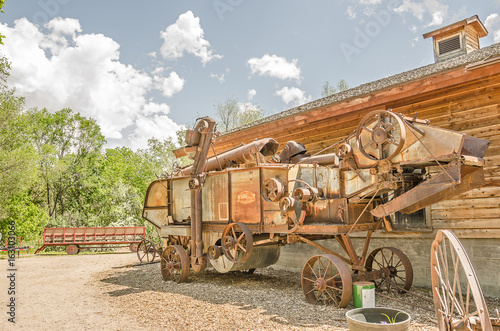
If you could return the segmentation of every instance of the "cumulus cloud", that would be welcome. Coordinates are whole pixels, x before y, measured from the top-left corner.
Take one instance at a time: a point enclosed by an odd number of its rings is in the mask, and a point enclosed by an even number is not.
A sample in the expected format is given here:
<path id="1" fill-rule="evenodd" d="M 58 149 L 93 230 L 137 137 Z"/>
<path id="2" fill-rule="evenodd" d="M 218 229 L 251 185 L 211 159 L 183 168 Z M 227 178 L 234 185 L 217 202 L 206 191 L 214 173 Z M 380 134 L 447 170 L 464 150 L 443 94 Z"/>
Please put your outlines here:
<path id="1" fill-rule="evenodd" d="M 222 58 L 222 56 L 214 53 L 209 42 L 204 37 L 204 31 L 201 27 L 199 17 L 195 17 L 191 11 L 187 11 L 186 13 L 180 15 L 176 22 L 161 32 L 161 37 L 165 40 L 160 50 L 161 55 L 165 58 L 175 59 L 184 56 L 184 51 L 200 58 L 204 66 L 210 60 Z"/>
<path id="2" fill-rule="evenodd" d="M 305 97 L 305 92 L 296 87 L 288 87 L 286 86 L 281 89 L 276 91 L 275 94 L 276 95 L 281 97 L 282 101 L 286 103 L 287 105 L 290 104 L 293 106 L 296 106 L 311 101 L 312 97 L 310 96 Z"/>
<path id="3" fill-rule="evenodd" d="M 85 116 L 94 118 L 101 127 L 103 133 L 107 139 L 121 139 L 124 144 L 130 143 L 122 132 L 129 131 L 141 120 L 155 114 L 151 121 L 157 121 L 163 125 L 168 124 L 163 130 L 174 135 L 179 126 L 158 116 L 165 116 L 169 111 L 168 104 L 154 103 L 146 99 L 146 95 L 155 87 L 153 83 L 161 83 L 156 88 L 160 89 L 165 96 L 171 96 L 181 90 L 184 82 L 174 71 L 164 78 L 158 74 L 151 76 L 119 61 L 119 43 L 101 34 L 83 34 L 78 20 L 56 18 L 47 23 L 44 31 L 24 18 L 15 21 L 13 28 L 0 23 L 0 32 L 7 37 L 1 52 L 12 62 L 12 69 L 9 79 L 9 84 L 16 88 L 17 93 L 26 98 L 27 107 L 45 107 L 50 111 L 56 111 L 65 107 L 69 107 Z M 151 129 L 141 133 L 145 136 L 150 135 Z M 134 139 L 139 142 L 139 132 Z"/>
<path id="4" fill-rule="evenodd" d="M 252 74 L 257 74 L 260 76 L 268 76 L 281 79 L 294 79 L 299 83 L 301 79 L 301 69 L 297 66 L 298 60 L 293 58 L 291 61 L 287 61 L 284 57 L 280 57 L 276 55 L 265 54 L 262 58 L 252 58 L 247 61 L 250 66 Z"/>
<path id="5" fill-rule="evenodd" d="M 178 130 L 182 128 L 171 120 L 167 115 L 158 114 L 151 117 L 139 115 L 137 118 L 134 131 L 130 138 L 130 145 L 131 149 L 144 148 L 147 144 L 148 139 L 154 137 L 160 140 L 166 139 L 169 137 L 175 137 L 177 129 Z"/>
<path id="6" fill-rule="evenodd" d="M 485 21 L 485 26 L 487 30 L 493 33 L 494 42 L 496 43 L 500 42 L 500 17 L 498 13 L 493 13 L 488 16 Z"/>
<path id="7" fill-rule="evenodd" d="M 423 21 L 426 15 L 430 15 L 430 22 L 426 25 L 427 27 L 436 26 L 440 26 L 444 23 L 448 16 L 448 12 L 449 6 L 441 3 L 437 0 L 426 0 L 419 2 L 414 1 L 410 0 L 403 0 L 402 4 L 394 9 L 395 12 L 401 14 L 407 13 L 411 13 L 415 17 L 421 21 Z"/>
<path id="8" fill-rule="evenodd" d="M 184 79 L 180 78 L 176 72 L 171 72 L 168 77 L 158 76 L 154 76 L 155 88 L 161 91 L 164 96 L 168 98 L 172 97 L 175 94 L 182 90 L 185 82 Z"/>
<path id="9" fill-rule="evenodd" d="M 248 100 L 252 100 L 253 98 L 256 94 L 257 93 L 255 89 L 251 89 L 247 91 L 249 92 L 248 93 L 247 96 Z"/>

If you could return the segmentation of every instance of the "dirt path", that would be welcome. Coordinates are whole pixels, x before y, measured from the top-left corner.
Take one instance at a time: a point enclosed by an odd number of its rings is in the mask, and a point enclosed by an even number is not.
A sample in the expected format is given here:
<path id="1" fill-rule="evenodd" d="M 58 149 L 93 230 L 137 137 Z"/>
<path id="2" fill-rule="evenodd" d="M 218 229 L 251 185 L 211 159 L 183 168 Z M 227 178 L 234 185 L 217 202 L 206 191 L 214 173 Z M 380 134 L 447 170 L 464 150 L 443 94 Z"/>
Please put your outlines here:
<path id="1" fill-rule="evenodd" d="M 345 314 L 353 305 L 341 309 L 329 306 L 319 306 L 306 303 L 301 290 L 299 274 L 270 268 L 259 269 L 252 275 L 241 272 L 222 274 L 210 270 L 200 273 L 191 272 L 189 282 L 181 284 L 162 281 L 158 263 L 139 265 L 135 253 L 117 254 L 75 255 L 45 255 L 16 259 L 17 272 L 16 285 L 16 325 L 7 322 L 8 280 L 4 275 L 0 279 L 0 330 L 193 330 L 347 330 Z M 435 330 L 434 313 L 412 308 L 409 312 L 412 316 L 411 330 Z M 380 299 L 377 303 L 383 306 L 408 309 L 391 301 Z M 8 265 L 5 259 L 0 261 L 0 268 L 7 274 Z M 413 298 L 401 297 L 405 300 L 416 300 Z"/>
<path id="2" fill-rule="evenodd" d="M 0 268 L 3 272 L 0 280 L 0 330 L 124 330 L 141 329 L 136 321 L 118 313 L 116 308 L 107 304 L 95 283 L 94 278 L 98 273 L 137 262 L 137 255 L 129 253 L 116 254 L 78 255 L 71 256 L 65 255 L 45 255 L 16 259 L 17 272 L 16 277 L 16 325 L 9 322 L 7 312 L 9 279 L 3 275 L 7 274 L 8 264 L 7 260 L 0 260 Z"/>

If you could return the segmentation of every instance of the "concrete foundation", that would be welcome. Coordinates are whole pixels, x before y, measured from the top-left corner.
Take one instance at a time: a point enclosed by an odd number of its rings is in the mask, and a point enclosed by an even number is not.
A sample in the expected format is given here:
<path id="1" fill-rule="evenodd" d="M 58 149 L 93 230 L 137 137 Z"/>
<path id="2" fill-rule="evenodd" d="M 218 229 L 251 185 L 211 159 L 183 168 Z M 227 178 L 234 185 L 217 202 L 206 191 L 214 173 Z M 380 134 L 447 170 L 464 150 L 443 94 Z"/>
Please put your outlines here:
<path id="1" fill-rule="evenodd" d="M 460 239 L 468 255 L 475 270 L 484 295 L 490 297 L 500 297 L 500 239 Z M 372 239 L 370 243 L 369 253 L 375 249 L 381 247 L 394 247 L 403 251 L 411 261 L 414 273 L 414 278 L 413 285 L 431 288 L 430 254 L 432 239 L 391 239 Z M 314 255 L 324 254 L 323 252 L 307 244 L 299 243 L 301 244 L 287 245 L 282 247 L 281 252 L 281 256 L 277 264 L 273 266 L 274 268 L 300 272 L 308 259 Z M 318 241 L 318 243 L 331 250 L 339 253 L 347 257 L 335 239 Z M 352 240 L 358 254 L 361 254 L 365 240 L 360 238 L 353 238 Z"/>

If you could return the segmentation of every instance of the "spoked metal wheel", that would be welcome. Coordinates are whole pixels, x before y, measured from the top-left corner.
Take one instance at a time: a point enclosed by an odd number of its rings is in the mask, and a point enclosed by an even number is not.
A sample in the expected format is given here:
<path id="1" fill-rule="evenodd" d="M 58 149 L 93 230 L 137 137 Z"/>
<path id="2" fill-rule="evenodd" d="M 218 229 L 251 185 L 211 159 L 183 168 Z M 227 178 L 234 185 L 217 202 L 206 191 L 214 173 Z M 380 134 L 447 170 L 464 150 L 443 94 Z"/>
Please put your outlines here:
<path id="1" fill-rule="evenodd" d="M 384 276 L 374 281 L 377 290 L 387 292 L 396 291 L 403 293 L 410 289 L 413 281 L 413 271 L 411 263 L 406 255 L 398 249 L 391 247 L 382 247 L 374 250 L 367 258 L 365 265 L 367 272 L 376 271 L 383 271 Z"/>
<path id="2" fill-rule="evenodd" d="M 176 245 L 172 245 L 163 250 L 161 257 L 161 272 L 163 280 L 167 281 L 171 280 L 178 283 L 186 282 L 189 276 L 190 266 L 190 260 L 185 250 L 182 246 Z"/>
<path id="3" fill-rule="evenodd" d="M 356 130 L 356 137 L 358 148 L 363 155 L 369 159 L 379 161 L 392 158 L 402 150 L 406 139 L 406 128 L 404 123 L 400 117 L 391 111 L 381 110 L 376 110 L 367 114 L 361 121 Z"/>
<path id="4" fill-rule="evenodd" d="M 222 234 L 221 247 L 224 254 L 230 262 L 243 262 L 247 260 L 250 256 L 253 248 L 253 240 L 252 233 L 245 224 L 241 223 L 232 223 L 227 225 Z"/>
<path id="5" fill-rule="evenodd" d="M 335 256 L 328 254 L 312 256 L 304 265 L 301 278 L 302 288 L 307 302 L 315 304 L 332 304 L 341 308 L 347 306 L 352 296 L 352 277 L 347 267 L 342 260 Z"/>
<path id="6" fill-rule="evenodd" d="M 480 321 L 481 330 L 488 331 L 493 330 L 484 298 L 474 270 L 468 257 L 462 245 L 453 232 L 446 230 L 440 230 L 437 234 L 432 246 L 431 253 L 431 270 L 433 293 L 435 307 L 438 324 L 440 330 L 475 330 Z"/>
<path id="7" fill-rule="evenodd" d="M 144 239 L 139 243 L 139 245 L 137 248 L 137 255 L 140 262 L 145 262 L 149 263 L 153 262 L 156 256 L 156 250 L 153 243 L 150 240 Z"/>

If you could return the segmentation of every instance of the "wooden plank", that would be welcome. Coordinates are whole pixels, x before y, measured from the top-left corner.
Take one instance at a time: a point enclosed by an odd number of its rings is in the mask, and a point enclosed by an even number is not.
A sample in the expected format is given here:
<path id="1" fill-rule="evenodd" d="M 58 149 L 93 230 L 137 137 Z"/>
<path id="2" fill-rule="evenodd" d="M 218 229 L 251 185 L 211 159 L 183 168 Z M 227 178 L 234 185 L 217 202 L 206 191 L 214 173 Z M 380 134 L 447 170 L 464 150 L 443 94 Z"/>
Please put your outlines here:
<path id="1" fill-rule="evenodd" d="M 496 208 L 489 208 L 487 209 L 464 209 L 442 210 L 431 210 L 431 215 L 432 219 L 445 219 L 449 220 L 454 219 L 454 220 L 463 219 L 480 219 L 499 218 L 499 210 Z"/>
<path id="2" fill-rule="evenodd" d="M 451 220 L 433 220 L 432 225 L 434 229 L 453 229 L 451 230 L 460 229 L 500 229 L 500 218 L 496 218 L 494 219 L 473 219 Z"/>
<path id="3" fill-rule="evenodd" d="M 459 195 L 452 199 L 462 200 L 463 199 L 489 198 L 487 197 L 500 197 L 500 187 L 483 187 L 475 189 L 472 190 Z"/>
<path id="4" fill-rule="evenodd" d="M 436 210 L 464 208 L 500 208 L 500 201 L 500 197 L 494 197 L 490 198 L 480 198 L 462 199 L 458 200 L 456 199 L 450 200 L 446 200 L 432 205 L 432 211 Z M 500 218 L 500 209 L 498 211 Z"/>

